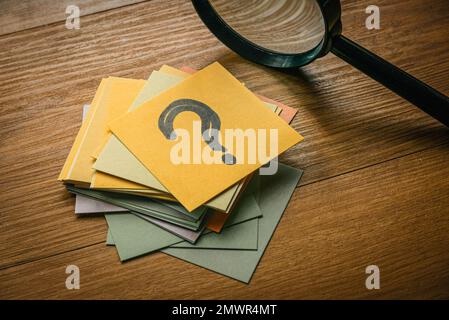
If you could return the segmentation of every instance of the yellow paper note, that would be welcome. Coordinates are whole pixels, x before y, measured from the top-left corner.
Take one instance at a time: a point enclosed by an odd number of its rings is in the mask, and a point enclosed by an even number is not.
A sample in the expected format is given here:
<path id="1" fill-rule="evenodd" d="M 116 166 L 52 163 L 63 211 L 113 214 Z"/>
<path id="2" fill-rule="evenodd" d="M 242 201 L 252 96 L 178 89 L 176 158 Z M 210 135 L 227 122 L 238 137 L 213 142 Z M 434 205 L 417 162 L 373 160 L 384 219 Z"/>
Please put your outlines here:
<path id="1" fill-rule="evenodd" d="M 129 187 L 129 182 L 134 182 L 141 185 L 148 186 L 150 190 L 160 190 L 164 193 L 168 192 L 147 168 L 141 164 L 139 160 L 112 134 L 108 141 L 102 149 L 94 165 L 96 171 L 91 184 L 91 188 L 113 189 L 118 190 Z M 151 99 L 166 90 L 178 84 L 190 75 L 173 68 L 164 65 L 160 70 L 152 73 L 144 87 L 129 109 L 130 112 L 143 103 Z M 211 208 L 224 212 L 230 212 L 240 192 L 243 190 L 245 179 L 234 185 L 207 202 L 205 205 Z M 265 106 L 272 111 L 277 112 L 277 106 L 266 102 Z"/>
<path id="2" fill-rule="evenodd" d="M 96 96 L 86 118 L 80 130 L 62 171 L 60 176 L 60 180 L 81 185 L 86 185 L 90 184 L 93 172 L 92 166 L 94 162 L 91 156 L 94 151 L 103 143 L 109 134 L 107 123 L 124 114 L 145 83 L 145 80 L 137 80 L 111 77 L 107 79 L 105 84 L 100 85 L 100 96 Z"/>
<path id="3" fill-rule="evenodd" d="M 112 191 L 125 191 L 134 183 L 149 187 L 149 190 L 159 190 L 168 199 L 174 199 L 165 188 L 139 161 L 114 135 L 110 135 L 107 142 L 101 149 L 96 161 L 93 166 L 95 170 L 90 188 L 109 189 Z M 161 68 L 161 71 L 154 71 L 150 76 L 147 82 L 139 94 L 131 105 L 129 111 L 133 110 L 143 103 L 151 99 L 162 92 L 178 84 L 190 75 L 181 71 L 166 73 L 167 71 L 176 69 L 167 66 Z M 209 201 L 206 205 L 211 208 L 224 212 L 229 212 L 243 188 L 244 184 L 243 181 L 236 184 Z M 274 110 L 275 106 L 272 104 L 266 104 L 267 108 Z M 143 196 L 147 192 L 138 190 L 132 194 L 137 194 L 141 192 Z"/>
<path id="4" fill-rule="evenodd" d="M 187 101 L 195 101 L 200 104 L 200 108 L 207 107 L 206 113 L 214 117 L 218 117 L 221 124 L 220 131 L 224 133 L 227 129 L 242 130 L 252 130 L 256 132 L 265 132 L 268 137 L 270 130 L 276 130 L 278 139 L 277 149 L 272 157 L 276 156 L 302 140 L 301 136 L 271 111 L 253 94 L 219 64 L 215 63 L 193 75 L 176 86 L 168 90 L 122 117 L 110 123 L 110 129 L 120 140 L 164 186 L 187 210 L 193 210 L 239 181 L 263 165 L 259 160 L 253 163 L 240 158 L 250 159 L 249 149 L 245 151 L 237 160 L 237 164 L 231 165 L 220 162 L 212 164 L 201 163 L 197 164 L 176 163 L 173 159 L 173 148 L 178 145 L 177 141 L 169 139 L 160 124 L 171 117 L 166 114 L 171 110 L 181 110 L 175 103 Z M 192 122 L 199 119 L 198 114 L 187 109 L 172 119 L 174 128 L 180 128 L 190 133 L 190 138 L 194 136 Z M 211 145 L 202 141 L 201 150 L 206 150 L 206 155 Z M 213 156 L 222 157 L 221 151 L 216 151 Z"/>
<path id="5" fill-rule="evenodd" d="M 86 133 L 92 121 L 93 116 L 98 108 L 99 102 L 103 96 L 105 89 L 109 84 L 110 78 L 102 79 L 89 109 L 86 116 L 76 137 L 71 149 L 57 180 L 70 182 L 72 177 L 69 173 L 73 166 L 75 158 L 79 150 L 81 145 L 85 139 Z"/>
<path id="6" fill-rule="evenodd" d="M 161 88 L 167 88 L 173 85 L 179 81 L 179 76 L 175 76 L 171 75 L 160 80 L 158 78 L 157 86 L 154 85 L 154 81 L 151 80 L 158 76 L 159 71 L 154 71 L 150 76 L 143 86 L 139 93 L 127 109 L 126 111 L 123 107 L 121 111 L 127 112 L 132 111 L 137 107 L 161 92 Z M 98 146 L 91 155 L 93 159 L 97 159 L 112 135 L 108 131 L 108 134 L 104 137 L 102 142 Z M 182 80 L 190 75 L 184 73 Z M 150 84 L 153 83 L 153 85 Z"/>

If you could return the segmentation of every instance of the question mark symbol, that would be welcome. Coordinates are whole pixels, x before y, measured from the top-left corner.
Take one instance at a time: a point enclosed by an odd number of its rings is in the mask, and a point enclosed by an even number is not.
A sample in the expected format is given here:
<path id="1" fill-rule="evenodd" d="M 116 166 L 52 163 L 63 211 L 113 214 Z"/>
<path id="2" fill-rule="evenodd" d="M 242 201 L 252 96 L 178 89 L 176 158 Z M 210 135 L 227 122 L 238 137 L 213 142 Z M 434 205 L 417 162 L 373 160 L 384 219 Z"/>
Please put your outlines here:
<path id="1" fill-rule="evenodd" d="M 178 99 L 169 104 L 167 108 L 160 115 L 158 123 L 159 128 L 165 137 L 170 140 L 175 140 L 177 136 L 174 131 L 173 124 L 174 120 L 178 114 L 187 111 L 195 112 L 201 118 L 201 124 L 202 138 L 209 146 L 214 151 L 220 151 L 224 153 L 222 156 L 222 161 L 227 165 L 232 165 L 236 164 L 236 159 L 232 154 L 226 153 L 227 149 L 218 142 L 218 133 L 221 126 L 221 122 L 218 114 L 205 104 L 199 101 L 191 99 Z"/>

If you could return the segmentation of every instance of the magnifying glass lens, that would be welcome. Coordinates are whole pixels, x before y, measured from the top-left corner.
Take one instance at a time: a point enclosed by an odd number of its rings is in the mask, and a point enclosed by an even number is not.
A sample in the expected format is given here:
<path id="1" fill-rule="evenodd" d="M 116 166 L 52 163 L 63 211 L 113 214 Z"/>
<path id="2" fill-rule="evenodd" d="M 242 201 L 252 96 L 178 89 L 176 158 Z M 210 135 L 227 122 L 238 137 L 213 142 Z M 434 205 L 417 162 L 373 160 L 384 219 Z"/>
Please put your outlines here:
<path id="1" fill-rule="evenodd" d="M 208 0 L 214 9 L 227 25 L 242 37 L 258 46 L 277 53 L 292 54 L 300 54 L 313 49 L 319 45 L 325 34 L 325 24 L 319 7 L 315 0 Z"/>

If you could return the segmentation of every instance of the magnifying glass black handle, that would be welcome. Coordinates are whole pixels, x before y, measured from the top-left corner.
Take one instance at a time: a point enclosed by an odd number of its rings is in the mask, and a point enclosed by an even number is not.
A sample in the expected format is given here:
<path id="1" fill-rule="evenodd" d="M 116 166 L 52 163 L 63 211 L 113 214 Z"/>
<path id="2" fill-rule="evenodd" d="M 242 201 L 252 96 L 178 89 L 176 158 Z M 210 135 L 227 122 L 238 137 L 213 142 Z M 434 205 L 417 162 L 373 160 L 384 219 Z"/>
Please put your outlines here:
<path id="1" fill-rule="evenodd" d="M 449 98 L 445 96 L 431 87 L 402 70 L 362 47 L 343 36 L 339 35 L 334 38 L 331 51 L 336 55 L 402 97 L 415 105 L 425 112 L 445 125 L 449 127 Z"/>

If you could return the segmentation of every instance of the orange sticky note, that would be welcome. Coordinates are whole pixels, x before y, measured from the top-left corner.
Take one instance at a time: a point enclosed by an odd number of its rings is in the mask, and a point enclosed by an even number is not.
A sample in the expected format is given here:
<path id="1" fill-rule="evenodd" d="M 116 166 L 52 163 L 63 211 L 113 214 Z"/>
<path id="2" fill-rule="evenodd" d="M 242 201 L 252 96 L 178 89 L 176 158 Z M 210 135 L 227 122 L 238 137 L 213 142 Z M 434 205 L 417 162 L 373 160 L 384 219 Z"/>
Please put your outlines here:
<path id="1" fill-rule="evenodd" d="M 258 94 L 256 94 L 261 100 L 265 102 L 274 104 L 282 110 L 280 117 L 286 121 L 287 123 L 291 123 L 291 122 L 297 113 L 298 111 L 297 109 L 293 108 L 275 100 L 266 97 Z"/>
<path id="2" fill-rule="evenodd" d="M 302 140 L 302 136 L 266 107 L 263 102 L 246 88 L 218 63 L 214 63 L 177 85 L 142 105 L 132 112 L 110 123 L 110 129 L 122 142 L 186 209 L 193 210 L 236 183 L 260 167 L 270 159 L 260 159 L 262 147 L 272 152 L 271 143 L 271 132 L 276 132 L 277 144 L 274 153 L 264 154 L 273 158 Z M 260 132 L 265 132 L 265 140 L 259 138 L 253 149 L 237 150 L 238 154 L 235 164 L 227 164 L 220 160 L 224 153 L 221 148 L 211 148 L 212 143 L 201 140 L 200 153 L 195 148 L 195 140 L 189 146 L 192 156 L 187 163 L 174 158 L 180 145 L 180 141 L 170 139 L 171 125 L 177 134 L 181 128 L 190 137 L 196 136 L 192 122 L 200 120 L 205 127 L 218 129 L 222 136 L 218 138 L 226 149 L 232 150 L 231 142 L 227 144 L 223 136 L 230 131 L 252 132 L 259 137 Z M 249 161 L 255 157 L 258 157 L 258 161 Z M 208 163 L 213 157 L 213 165 Z M 199 154 L 200 160 L 194 158 Z M 187 143 L 188 138 L 181 143 Z"/>

